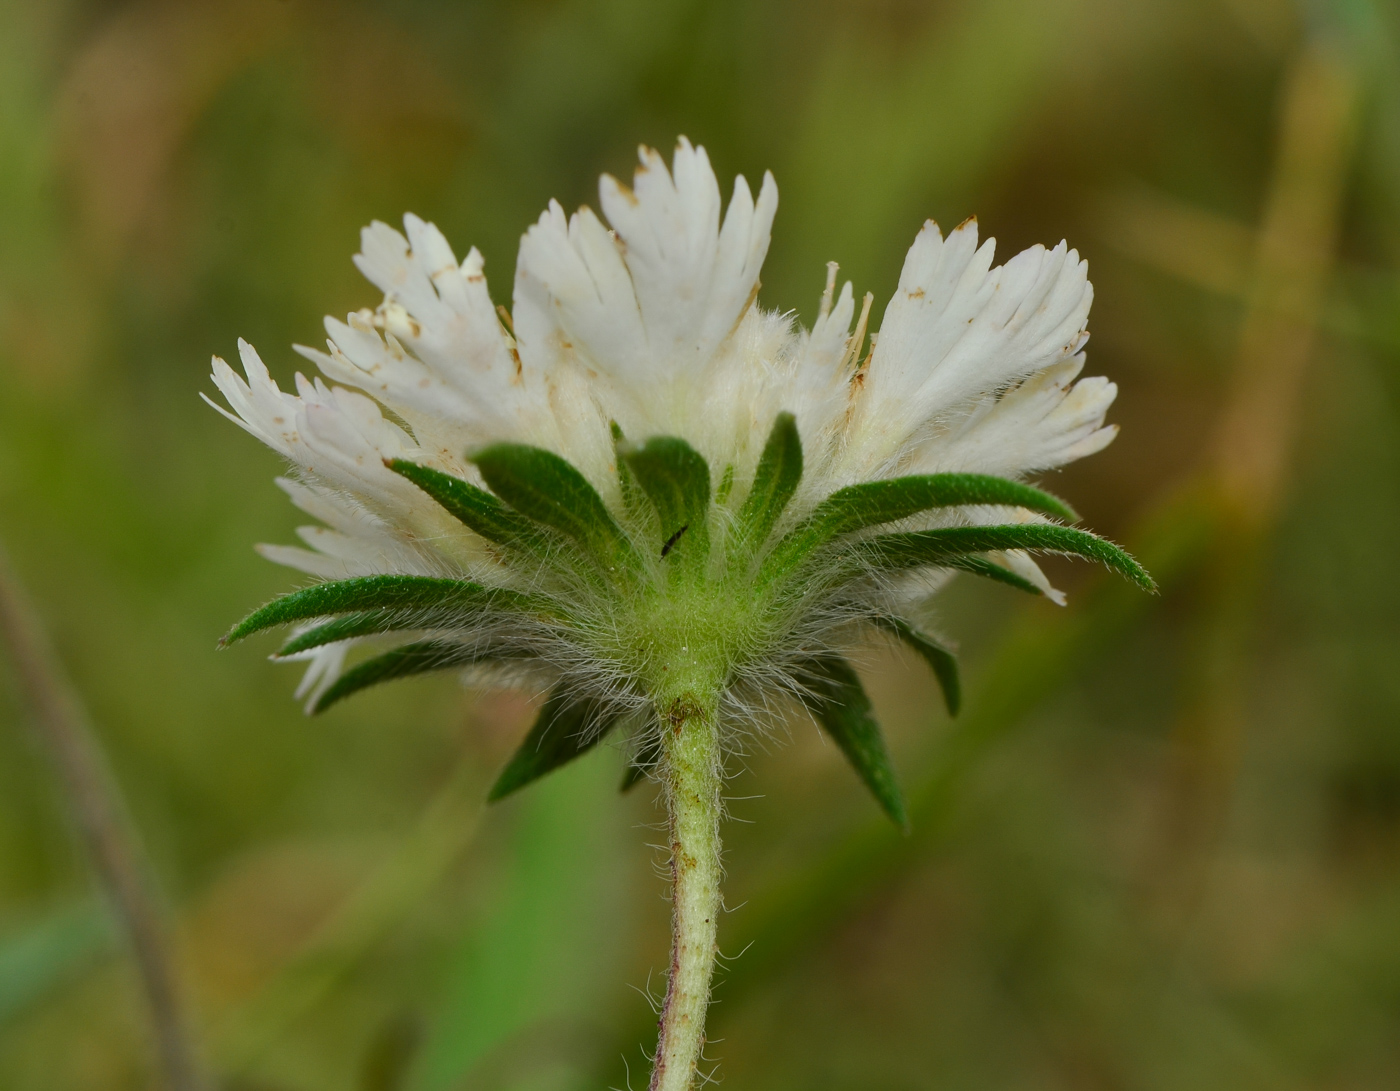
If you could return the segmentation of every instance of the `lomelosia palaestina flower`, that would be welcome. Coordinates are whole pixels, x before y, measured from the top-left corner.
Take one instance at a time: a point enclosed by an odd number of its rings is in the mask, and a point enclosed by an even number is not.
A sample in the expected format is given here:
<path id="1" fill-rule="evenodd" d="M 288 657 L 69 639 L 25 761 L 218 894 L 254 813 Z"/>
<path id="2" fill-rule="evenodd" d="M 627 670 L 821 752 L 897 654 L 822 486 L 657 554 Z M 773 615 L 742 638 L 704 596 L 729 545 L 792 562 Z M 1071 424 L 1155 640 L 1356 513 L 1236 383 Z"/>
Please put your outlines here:
<path id="1" fill-rule="evenodd" d="M 1074 249 L 1032 247 L 998 268 L 971 220 L 944 237 L 931 221 L 917 236 L 877 332 L 866 336 L 870 295 L 857 313 L 850 283 L 837 292 L 834 263 L 811 330 L 755 301 L 778 193 L 767 174 L 756 199 L 741 176 L 726 211 L 705 151 L 681 140 L 671 167 L 645 148 L 631 189 L 604 175 L 600 217 L 551 205 L 521 239 L 511 311 L 493 306 L 477 250 L 460 262 L 435 226 L 406 215 L 404 236 L 381 222 L 364 229 L 356 265 L 385 296 L 380 306 L 327 322 L 327 351 L 298 348 L 324 375 L 283 393 L 249 344 L 239 342 L 246 381 L 216 357 L 213 378 L 238 424 L 287 457 L 295 472 L 279 484 L 318 523 L 299 532 L 309 547 L 263 546 L 264 555 L 323 581 L 269 603 L 233 628 L 226 643 L 277 625 L 295 626 L 278 657 L 311 661 L 301 688 L 316 712 L 369 685 L 430 671 L 467 670 L 480 682 L 533 674 L 550 693 L 538 720 L 490 793 L 498 799 L 614 735 L 629 739 L 629 783 L 651 773 L 664 787 L 670 817 L 674 944 L 652 1088 L 689 1088 L 701 1046 L 718 919 L 720 786 L 726 746 L 785 694 L 805 707 L 837 744 L 890 818 L 905 823 L 904 804 L 868 700 L 842 651 L 872 628 L 904 642 L 928 662 L 956 712 L 957 668 L 948 647 L 919 627 L 920 605 L 953 573 L 966 572 L 1060 599 L 1030 555 L 1040 550 L 1090 557 L 1150 589 L 1148 575 L 1118 547 L 1077 528 L 1066 504 L 1022 480 L 1102 449 L 1116 432 L 1102 423 L 1116 387 L 1102 378 L 1078 379 L 1093 289 Z M 347 653 L 373 649 L 347 670 Z"/>

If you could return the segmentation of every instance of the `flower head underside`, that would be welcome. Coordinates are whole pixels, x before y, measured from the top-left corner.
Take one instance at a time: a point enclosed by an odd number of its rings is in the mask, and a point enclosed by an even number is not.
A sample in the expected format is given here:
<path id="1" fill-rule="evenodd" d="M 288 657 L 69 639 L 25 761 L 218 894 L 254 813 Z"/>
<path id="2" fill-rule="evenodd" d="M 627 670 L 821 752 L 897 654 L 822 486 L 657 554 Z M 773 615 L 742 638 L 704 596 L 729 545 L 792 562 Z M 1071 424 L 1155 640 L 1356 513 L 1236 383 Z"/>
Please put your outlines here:
<path id="1" fill-rule="evenodd" d="M 658 725 L 692 693 L 720 693 L 722 718 L 740 725 L 783 693 L 800 701 L 835 738 L 886 811 L 902 822 L 904 811 L 864 694 L 840 650 L 870 628 L 905 642 L 930 663 L 955 709 L 957 674 L 949 649 L 917 626 L 920 605 L 951 573 L 966 572 L 1060 599 L 1030 555 L 1052 551 L 1089 557 L 1148 587 L 1150 578 L 1118 547 L 1072 526 L 1073 512 L 1025 479 L 1104 448 L 1117 430 L 1102 423 L 1116 388 L 1102 378 L 1079 379 L 1093 288 L 1074 249 L 1033 247 L 998 267 L 972 220 L 944 236 L 930 221 L 917 236 L 876 333 L 833 265 L 811 330 L 757 304 L 758 280 L 778 199 L 770 174 L 755 197 L 741 176 L 726 208 L 704 150 L 681 140 L 671 166 L 645 148 L 631 189 L 604 175 L 598 215 L 551 206 L 521 239 L 511 311 L 494 307 L 477 250 L 460 262 L 436 227 L 407 215 L 404 235 L 379 222 L 364 230 L 356 265 L 385 296 L 379 307 L 327 322 L 327 350 L 297 348 L 322 374 L 280 391 L 253 348 L 240 341 L 244 378 L 216 357 L 213 376 L 234 421 L 287 457 L 295 472 L 278 483 L 318 524 L 300 529 L 305 547 L 262 546 L 265 555 L 324 581 L 270 603 L 234 628 L 228 640 L 279 624 L 294 626 L 280 657 L 311 660 L 303 689 L 316 710 L 371 684 L 436 669 L 472 670 L 484 678 L 539 677 L 552 692 L 537 725 L 495 788 L 500 796 L 578 754 L 617 726 L 634 727 L 634 771 L 656 759 Z M 364 644 L 376 653 L 346 668 L 347 654 Z"/>

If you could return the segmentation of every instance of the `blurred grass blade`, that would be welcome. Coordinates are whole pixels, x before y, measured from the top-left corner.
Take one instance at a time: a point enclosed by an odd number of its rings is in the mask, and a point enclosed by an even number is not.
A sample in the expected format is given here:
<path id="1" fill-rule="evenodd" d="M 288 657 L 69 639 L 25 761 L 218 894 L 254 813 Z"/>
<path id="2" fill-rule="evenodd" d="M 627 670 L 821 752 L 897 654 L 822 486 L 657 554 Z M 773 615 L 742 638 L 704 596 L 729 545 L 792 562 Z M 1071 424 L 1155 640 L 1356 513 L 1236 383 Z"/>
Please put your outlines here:
<path id="1" fill-rule="evenodd" d="M 902 829 L 908 830 L 907 811 L 879 725 L 873 717 L 871 704 L 854 670 L 846 660 L 836 656 L 824 656 L 806 661 L 803 679 L 809 692 L 803 695 L 803 702 L 816 720 L 832 737 L 886 814 Z"/>
<path id="2" fill-rule="evenodd" d="M 522 515 L 554 529 L 579 543 L 606 571 L 629 567 L 635 557 L 630 543 L 593 487 L 573 465 L 554 453 L 528 445 L 499 442 L 471 456 L 492 491 Z"/>
<path id="3" fill-rule="evenodd" d="M 739 513 L 737 532 L 739 540 L 755 547 L 763 544 L 796 490 L 803 472 L 803 451 L 794 415 L 785 411 L 777 416 L 760 458 L 752 486 Z"/>
<path id="4" fill-rule="evenodd" d="M 619 714 L 592 701 L 575 699 L 565 694 L 555 693 L 548 699 L 527 736 L 496 780 L 488 795 L 489 802 L 498 801 L 561 766 L 577 758 L 599 743 L 619 721 Z"/>
<path id="5" fill-rule="evenodd" d="M 625 878 L 636 855 L 636 840 L 626 838 L 628 808 L 616 806 L 606 797 L 617 771 L 614 762 L 597 748 L 524 791 L 510 806 L 509 822 L 494 823 L 491 873 L 477 863 L 471 885 L 490 880 L 489 895 L 460 927 L 434 967 L 436 994 L 425 1049 L 413 1067 L 413 1091 L 464 1091 L 490 1088 L 505 1091 L 566 1091 L 602 1088 L 565 1069 L 585 1066 L 596 1056 L 598 1016 L 613 1005 L 607 997 L 616 994 L 616 956 L 638 937 L 635 886 Z"/>
<path id="6" fill-rule="evenodd" d="M 296 1021 L 327 999 L 385 935 L 418 909 L 446 875 L 478 830 L 482 808 L 474 761 L 463 760 L 402 839 L 316 931 L 298 955 L 220 1026 L 216 1051 L 229 1085 L 255 1065 Z"/>
<path id="7" fill-rule="evenodd" d="M 620 462 L 628 467 L 656 510 L 663 542 L 662 554 L 689 568 L 701 566 L 709 555 L 709 536 L 710 472 L 706 460 L 681 438 L 655 437 L 638 447 L 623 445 L 619 447 Z"/>
<path id="8" fill-rule="evenodd" d="M 362 1066 L 358 1091 L 403 1091 L 407 1087 L 414 1061 L 422 1045 L 424 1030 L 421 1020 L 402 1013 L 387 1020 L 371 1041 Z"/>
<path id="9" fill-rule="evenodd" d="M 36 921 L 0 937 L 0 1028 L 22 1014 L 50 990 L 76 976 L 98 956 L 111 948 L 114 936 L 109 916 L 100 904 L 83 902 L 56 910 Z"/>
<path id="10" fill-rule="evenodd" d="M 1015 524 L 1002 526 L 971 526 L 879 536 L 859 543 L 858 550 L 867 562 L 887 571 L 942 564 L 949 558 L 968 554 L 1013 549 L 1074 555 L 1095 561 L 1125 577 L 1145 590 L 1156 591 L 1156 584 L 1144 568 L 1124 550 L 1109 541 L 1075 528 L 1046 524 Z"/>
<path id="11" fill-rule="evenodd" d="M 961 684 L 956 657 L 950 650 L 900 617 L 887 616 L 876 619 L 876 624 L 896 636 L 921 656 L 932 669 L 940 685 L 949 716 L 957 717 L 961 704 Z"/>

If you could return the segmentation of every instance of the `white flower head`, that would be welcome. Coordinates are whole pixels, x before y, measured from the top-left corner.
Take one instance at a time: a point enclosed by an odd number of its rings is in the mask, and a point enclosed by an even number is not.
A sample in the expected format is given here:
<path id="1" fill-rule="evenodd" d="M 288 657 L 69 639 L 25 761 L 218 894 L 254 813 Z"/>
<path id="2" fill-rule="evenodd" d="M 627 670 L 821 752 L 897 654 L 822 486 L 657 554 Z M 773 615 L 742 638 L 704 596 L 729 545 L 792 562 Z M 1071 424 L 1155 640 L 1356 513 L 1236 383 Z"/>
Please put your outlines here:
<path id="1" fill-rule="evenodd" d="M 766 174 L 756 199 L 741 176 L 726 208 L 705 152 L 682 139 L 670 167 L 645 148 L 631 190 L 606 175 L 599 189 L 604 221 L 585 207 L 571 217 L 553 202 L 520 243 L 511 312 L 493 307 L 477 250 L 460 263 L 436 227 L 407 215 L 404 235 L 379 222 L 364 230 L 357 266 L 385 296 L 379 307 L 327 322 L 327 350 L 299 349 L 325 376 L 281 392 L 251 346 L 239 342 L 245 380 L 216 357 L 213 379 L 229 403 L 225 415 L 283 454 L 296 470 L 281 486 L 317 523 L 299 531 L 306 547 L 266 546 L 263 553 L 322 581 L 269 603 L 233 628 L 225 642 L 280 624 L 294 627 L 278 658 L 311 660 L 300 691 L 315 712 L 371 684 L 451 668 L 510 683 L 532 674 L 551 688 L 537 722 L 490 792 L 496 800 L 583 753 L 614 729 L 632 727 L 628 785 L 651 771 L 665 786 L 673 883 L 673 949 L 650 1086 L 656 1091 L 690 1091 L 700 1057 L 720 907 L 719 823 L 724 749 L 782 693 L 800 702 L 833 738 L 888 816 L 904 825 L 905 806 L 868 699 L 841 648 L 872 628 L 904 642 L 930 664 L 954 713 L 959 684 L 953 654 L 913 622 L 922 601 L 960 571 L 1063 601 L 1029 554 L 1042 550 L 1087 556 L 1150 588 L 1150 577 L 1118 547 L 1069 525 L 1073 512 L 1023 479 L 1102 449 L 1116 433 L 1102 422 L 1116 389 L 1102 378 L 1080 379 L 1092 291 L 1077 251 L 1034 247 L 999 267 L 971 220 L 944 237 L 931 221 L 918 235 L 876 333 L 833 263 L 812 329 L 758 306 L 759 277 L 777 204 L 776 184 Z M 360 643 L 380 645 L 378 653 L 345 667 Z"/>
<path id="2" fill-rule="evenodd" d="M 438 228 L 408 214 L 403 234 L 377 221 L 363 231 L 356 265 L 384 296 L 377 308 L 326 321 L 327 349 L 297 348 L 324 376 L 296 379 L 296 394 L 280 391 L 252 347 L 240 341 L 244 378 L 216 357 L 212 377 L 231 409 L 219 411 L 284 455 L 296 470 L 281 486 L 317 523 L 299 531 L 306 547 L 263 546 L 264 555 L 326 581 L 270 604 L 233 630 L 232 639 L 278 623 L 301 623 L 280 655 L 312 660 L 305 686 L 316 709 L 371 683 L 435 668 L 536 669 L 555 689 L 536 733 L 567 721 L 572 745 L 512 762 L 498 795 L 578 753 L 617 723 L 637 723 L 638 767 L 658 751 L 653 726 L 685 685 L 717 688 L 731 716 L 764 705 L 773 687 L 797 696 L 827 727 L 859 684 L 837 652 L 866 623 L 906 640 L 933 664 L 955 704 L 951 657 L 908 619 L 932 588 L 953 571 L 971 572 L 1060 599 L 1027 551 L 1085 554 L 1147 584 L 1132 559 L 1102 540 L 1064 525 L 1072 513 L 1022 480 L 1104 448 L 1117 429 L 1103 424 L 1115 385 L 1080 375 L 1092 292 L 1085 261 L 1065 245 L 1030 248 L 999 267 L 971 219 L 945 236 L 930 220 L 910 247 L 895 295 L 869 338 L 870 297 L 858 315 L 850 282 L 837 291 L 834 264 L 812 329 L 758 305 L 759 278 L 779 197 L 770 174 L 755 195 L 740 176 L 726 205 L 705 151 L 681 139 L 670 167 L 645 148 L 631 188 L 604 175 L 598 214 L 551 205 L 521 239 L 510 313 L 492 304 L 481 255 L 473 248 L 460 263 Z M 347 651 L 362 641 L 388 646 L 344 672 Z M 893 784 L 873 787 L 887 811 L 903 816 Z"/>

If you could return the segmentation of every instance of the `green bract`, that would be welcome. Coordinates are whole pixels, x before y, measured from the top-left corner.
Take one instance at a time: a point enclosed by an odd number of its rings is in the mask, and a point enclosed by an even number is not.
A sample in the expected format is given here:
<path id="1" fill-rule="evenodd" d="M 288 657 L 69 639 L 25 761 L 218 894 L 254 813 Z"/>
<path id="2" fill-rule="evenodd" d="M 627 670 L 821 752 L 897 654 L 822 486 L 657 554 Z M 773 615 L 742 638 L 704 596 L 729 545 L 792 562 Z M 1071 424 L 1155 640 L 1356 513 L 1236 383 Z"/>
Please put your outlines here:
<path id="1" fill-rule="evenodd" d="M 886 582 L 917 568 L 962 570 L 1038 594 L 1037 586 L 991 557 L 1013 549 L 1085 556 L 1151 590 L 1152 579 L 1126 552 L 1088 532 L 1032 517 L 1075 518 L 1063 501 L 1030 486 L 1001 478 L 964 474 L 921 475 L 867 482 L 839 489 L 804 512 L 791 510 L 803 475 L 803 451 L 794 417 L 784 412 L 776 418 L 749 487 L 736 489 L 732 466 L 715 475 L 700 453 L 679 437 L 659 436 L 632 444 L 614 427 L 620 513 L 613 512 L 581 472 L 555 453 L 519 444 L 496 444 L 471 456 L 489 490 L 416 463 L 393 459 L 385 465 L 418 487 L 460 523 L 501 549 L 500 585 L 452 578 L 384 575 L 323 583 L 275 600 L 232 628 L 225 644 L 274 626 L 304 623 L 278 653 L 288 657 L 341 641 L 397 638 L 401 643 L 347 670 L 314 703 L 317 712 L 370 685 L 429 671 L 533 665 L 555 680 L 538 720 L 489 793 L 497 800 L 582 754 L 622 724 L 637 724 L 624 790 L 639 781 L 662 756 L 660 720 L 668 695 L 717 691 L 737 713 L 756 689 L 781 685 L 827 730 L 891 820 L 906 824 L 904 804 L 878 724 L 855 670 L 836 648 L 862 625 L 894 635 L 932 667 L 952 715 L 961 701 L 956 661 L 950 649 L 890 609 Z M 994 526 L 966 525 L 958 510 L 972 505 L 1006 508 L 1018 520 Z"/>
<path id="2" fill-rule="evenodd" d="M 555 693 L 549 698 L 525 740 L 499 776 L 489 794 L 490 801 L 498 800 L 586 752 L 615 726 L 620 716 L 605 704 L 597 701 L 575 699 L 566 693 Z"/>

